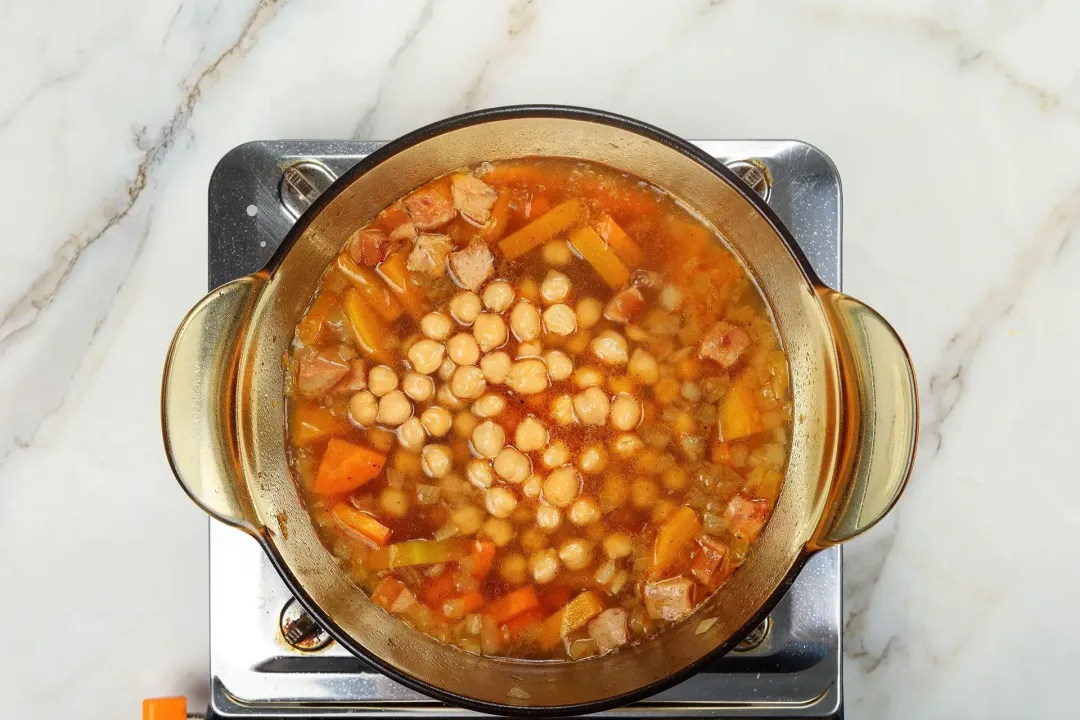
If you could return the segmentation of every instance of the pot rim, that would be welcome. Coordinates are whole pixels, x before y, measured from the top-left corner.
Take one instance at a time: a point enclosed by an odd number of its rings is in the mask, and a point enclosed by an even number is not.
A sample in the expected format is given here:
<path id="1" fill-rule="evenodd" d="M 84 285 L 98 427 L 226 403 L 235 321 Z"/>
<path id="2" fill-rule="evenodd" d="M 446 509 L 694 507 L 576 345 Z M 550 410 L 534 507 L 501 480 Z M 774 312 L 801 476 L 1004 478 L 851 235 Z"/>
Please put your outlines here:
<path id="1" fill-rule="evenodd" d="M 382 146 L 338 177 L 297 220 L 261 272 L 272 275 L 315 218 L 357 178 L 406 148 L 434 137 L 464 128 L 495 121 L 525 118 L 551 118 L 584 121 L 607 125 L 632 132 L 669 147 L 697 162 L 725 182 L 751 204 L 765 219 L 781 239 L 812 286 L 824 287 L 791 233 L 772 209 L 732 171 L 721 162 L 688 141 L 652 125 L 617 113 L 576 106 L 544 104 L 525 104 L 482 109 L 443 119 L 409 132 Z M 275 546 L 264 527 L 256 536 L 274 567 L 296 599 L 343 648 L 367 661 L 392 680 L 442 702 L 489 714 L 527 716 L 562 716 L 593 713 L 621 706 L 655 694 L 688 678 L 707 662 L 730 651 L 769 615 L 817 549 L 804 548 L 781 582 L 746 624 L 724 642 L 694 661 L 654 682 L 623 694 L 595 701 L 568 705 L 527 706 L 483 701 L 440 688 L 401 672 L 354 639 L 321 610 L 300 584 Z"/>

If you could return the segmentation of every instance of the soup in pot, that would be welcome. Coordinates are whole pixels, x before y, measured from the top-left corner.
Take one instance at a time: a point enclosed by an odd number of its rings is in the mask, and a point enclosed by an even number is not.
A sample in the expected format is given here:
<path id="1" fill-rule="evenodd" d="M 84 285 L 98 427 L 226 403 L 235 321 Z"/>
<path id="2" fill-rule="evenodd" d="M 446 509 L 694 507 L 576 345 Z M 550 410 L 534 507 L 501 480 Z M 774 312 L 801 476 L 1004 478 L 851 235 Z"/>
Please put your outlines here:
<path id="1" fill-rule="evenodd" d="M 576 659 L 611 652 L 687 619 L 741 565 L 775 507 L 787 458 L 791 410 L 786 359 L 764 302 L 748 274 L 710 228 L 666 194 L 639 179 L 597 164 L 553 157 L 482 163 L 431 181 L 386 208 L 367 226 L 357 229 L 327 272 L 295 331 L 286 379 L 289 457 L 318 532 L 331 552 L 375 603 L 421 632 L 470 652 L 533 659 Z"/>

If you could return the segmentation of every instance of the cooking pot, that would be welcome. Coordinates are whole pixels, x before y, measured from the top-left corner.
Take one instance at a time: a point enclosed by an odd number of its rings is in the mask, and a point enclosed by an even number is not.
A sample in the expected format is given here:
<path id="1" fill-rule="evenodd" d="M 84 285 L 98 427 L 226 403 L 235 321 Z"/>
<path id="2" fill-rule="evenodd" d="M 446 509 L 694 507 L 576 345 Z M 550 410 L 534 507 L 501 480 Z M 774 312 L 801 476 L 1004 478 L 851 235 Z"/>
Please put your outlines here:
<path id="1" fill-rule="evenodd" d="M 875 524 L 897 501 L 911 470 L 917 440 L 918 410 L 914 372 L 904 347 L 889 324 L 871 308 L 822 284 L 787 230 L 768 206 L 721 163 L 680 138 L 634 120 L 598 111 L 566 107 L 524 106 L 479 111 L 438 122 L 389 143 L 344 174 L 305 212 L 264 269 L 215 289 L 192 309 L 175 334 L 164 370 L 162 413 L 165 448 L 174 473 L 191 498 L 211 516 L 247 532 L 259 542 L 296 598 L 343 647 L 369 661 L 392 679 L 441 700 L 490 713 L 547 715 L 591 712 L 635 700 L 678 682 L 711 655 L 728 651 L 768 613 L 814 551 L 852 539 Z M 773 515 L 742 566 L 690 619 L 650 640 L 605 656 L 575 661 L 530 661 L 473 655 L 421 635 L 373 604 L 320 543 L 286 459 L 284 360 L 299 319 L 323 273 L 353 231 L 410 190 L 452 170 L 482 161 L 538 155 L 570 157 L 603 163 L 643 178 L 694 208 L 744 262 L 767 300 L 790 364 L 793 411 L 790 454 L 784 483 Z M 706 631 L 697 632 L 705 618 L 718 618 Z"/>

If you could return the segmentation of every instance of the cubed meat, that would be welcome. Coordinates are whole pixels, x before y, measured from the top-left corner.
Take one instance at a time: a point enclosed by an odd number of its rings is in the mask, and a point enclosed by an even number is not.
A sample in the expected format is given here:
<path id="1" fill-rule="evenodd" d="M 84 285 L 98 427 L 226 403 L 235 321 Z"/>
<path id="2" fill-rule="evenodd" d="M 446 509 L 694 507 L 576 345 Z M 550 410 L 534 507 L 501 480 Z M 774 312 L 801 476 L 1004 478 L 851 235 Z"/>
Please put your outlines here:
<path id="1" fill-rule="evenodd" d="M 406 211 L 416 228 L 423 232 L 441 227 L 453 219 L 456 214 L 453 202 L 444 186 L 436 186 L 424 187 L 407 197 L 404 201 Z"/>
<path id="2" fill-rule="evenodd" d="M 728 548 L 723 543 L 708 535 L 702 535 L 697 538 L 698 547 L 691 563 L 691 572 L 697 580 L 707 587 L 712 587 L 726 577 L 724 562 L 728 555 Z"/>
<path id="3" fill-rule="evenodd" d="M 400 225 L 391 232 L 389 236 L 390 240 L 394 242 L 414 242 L 417 237 L 418 233 L 416 226 L 410 221 Z"/>
<path id="4" fill-rule="evenodd" d="M 647 583 L 644 591 L 646 608 L 649 615 L 652 619 L 663 620 L 674 622 L 680 621 L 692 613 L 694 609 L 693 597 L 694 591 L 694 581 L 681 577 L 676 577 L 660 581 Z"/>
<path id="5" fill-rule="evenodd" d="M 737 538 L 751 542 L 756 539 L 767 521 L 770 510 L 770 503 L 764 500 L 758 501 L 748 500 L 740 495 L 736 495 L 729 502 L 725 510 L 724 519 L 728 531 Z"/>
<path id="6" fill-rule="evenodd" d="M 338 358 L 336 352 L 320 352 L 310 359 L 299 360 L 297 372 L 297 390 L 305 396 L 314 397 L 320 396 L 330 391 L 350 370 L 350 365 Z"/>
<path id="7" fill-rule="evenodd" d="M 588 629 L 589 636 L 595 641 L 598 648 L 601 652 L 607 652 L 626 644 L 628 640 L 627 620 L 628 614 L 624 608 L 609 608 L 589 622 Z"/>
<path id="8" fill-rule="evenodd" d="M 702 358 L 712 359 L 726 369 L 736 364 L 744 352 L 749 348 L 751 341 L 749 334 L 741 328 L 726 321 L 722 320 L 716 323 L 705 333 L 700 346 L 699 353 Z"/>
<path id="9" fill-rule="evenodd" d="M 604 310 L 604 317 L 613 322 L 624 323 L 631 322 L 642 309 L 645 304 L 644 298 L 639 288 L 632 285 L 621 290 L 610 299 Z"/>
<path id="10" fill-rule="evenodd" d="M 352 394 L 358 392 L 367 388 L 367 368 L 364 360 L 359 359 L 351 361 L 349 372 L 333 388 L 333 393 L 348 394 Z"/>
<path id="11" fill-rule="evenodd" d="M 375 266 L 385 258 L 390 246 L 390 239 L 381 230 L 372 228 L 358 230 L 350 237 L 347 247 L 349 255 L 354 262 L 362 266 Z"/>
<path id="12" fill-rule="evenodd" d="M 452 185 L 451 189 L 454 208 L 466 218 L 481 226 L 488 220 L 492 208 L 498 196 L 497 191 L 472 175 L 461 174 L 452 176 Z"/>
<path id="13" fill-rule="evenodd" d="M 453 246 L 448 235 L 423 233 L 419 235 L 407 261 L 407 270 L 417 272 L 421 272 L 433 277 L 441 277 L 445 272 L 446 259 Z"/>
<path id="14" fill-rule="evenodd" d="M 470 290 L 475 291 L 492 275 L 494 259 L 492 251 L 485 243 L 475 241 L 463 250 L 451 253 L 449 257 L 450 265 L 455 277 L 462 285 Z"/>

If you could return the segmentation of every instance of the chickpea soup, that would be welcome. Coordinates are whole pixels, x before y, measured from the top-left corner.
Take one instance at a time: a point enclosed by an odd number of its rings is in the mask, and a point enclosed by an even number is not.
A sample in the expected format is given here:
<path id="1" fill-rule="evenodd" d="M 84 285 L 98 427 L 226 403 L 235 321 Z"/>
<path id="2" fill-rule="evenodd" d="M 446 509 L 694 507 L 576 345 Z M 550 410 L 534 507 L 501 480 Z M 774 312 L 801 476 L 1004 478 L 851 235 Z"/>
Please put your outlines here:
<path id="1" fill-rule="evenodd" d="M 633 177 L 600 165 L 554 157 L 483 163 L 434 180 L 384 209 L 368 226 L 356 230 L 330 269 L 296 329 L 286 380 L 290 460 L 323 542 L 375 603 L 423 633 L 471 652 L 534 659 L 576 659 L 611 652 L 684 620 L 740 566 L 773 510 L 788 453 L 790 406 L 787 363 L 764 302 L 742 266 L 705 225 L 660 191 Z"/>

